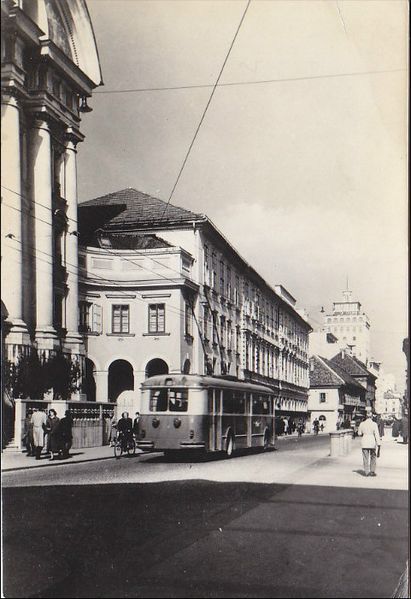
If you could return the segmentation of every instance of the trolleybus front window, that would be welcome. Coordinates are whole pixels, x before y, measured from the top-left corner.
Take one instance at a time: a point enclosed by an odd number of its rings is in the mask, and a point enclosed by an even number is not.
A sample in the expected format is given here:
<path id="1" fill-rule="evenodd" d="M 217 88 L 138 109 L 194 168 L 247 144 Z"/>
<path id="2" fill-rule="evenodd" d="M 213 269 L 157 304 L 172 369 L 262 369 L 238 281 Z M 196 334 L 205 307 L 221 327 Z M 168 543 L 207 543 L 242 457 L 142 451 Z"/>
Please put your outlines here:
<path id="1" fill-rule="evenodd" d="M 168 399 L 168 389 L 159 389 L 157 390 L 152 390 L 150 398 L 150 412 L 163 412 L 167 411 Z"/>
<path id="2" fill-rule="evenodd" d="M 175 412 L 187 412 L 188 408 L 188 391 L 185 389 L 163 389 L 151 390 L 150 401 L 150 412 L 164 412 L 168 411 Z"/>

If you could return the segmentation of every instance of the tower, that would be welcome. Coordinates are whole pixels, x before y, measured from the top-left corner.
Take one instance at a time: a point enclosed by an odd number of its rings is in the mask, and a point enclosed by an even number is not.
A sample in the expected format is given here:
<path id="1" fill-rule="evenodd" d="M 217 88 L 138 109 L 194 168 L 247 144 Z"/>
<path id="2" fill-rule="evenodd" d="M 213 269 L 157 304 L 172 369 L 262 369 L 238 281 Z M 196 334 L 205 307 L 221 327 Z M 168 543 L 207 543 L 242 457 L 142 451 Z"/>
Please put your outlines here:
<path id="1" fill-rule="evenodd" d="M 370 355 L 370 321 L 367 315 L 361 308 L 361 302 L 352 299 L 352 291 L 348 288 L 348 278 L 346 288 L 342 293 L 344 300 L 334 302 L 332 312 L 324 316 L 324 330 L 331 333 L 337 337 L 339 349 L 346 348 L 350 348 L 352 354 L 367 365 Z"/>

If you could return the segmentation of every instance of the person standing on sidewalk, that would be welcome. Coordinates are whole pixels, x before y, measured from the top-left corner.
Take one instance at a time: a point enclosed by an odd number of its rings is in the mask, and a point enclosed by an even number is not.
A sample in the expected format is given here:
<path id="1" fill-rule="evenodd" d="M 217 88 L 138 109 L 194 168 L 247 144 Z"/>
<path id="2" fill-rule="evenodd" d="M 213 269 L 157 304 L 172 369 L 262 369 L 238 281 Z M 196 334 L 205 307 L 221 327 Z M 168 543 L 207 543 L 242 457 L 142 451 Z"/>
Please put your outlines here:
<path id="1" fill-rule="evenodd" d="M 364 476 L 376 476 L 376 459 L 379 455 L 381 443 L 381 440 L 378 429 L 378 425 L 373 420 L 371 407 L 366 407 L 366 419 L 360 423 L 358 430 L 358 434 L 361 438 L 361 445 L 363 458 Z M 377 446 L 378 448 L 378 455 L 377 452 Z"/>
<path id="2" fill-rule="evenodd" d="M 38 410 L 34 408 L 32 416 L 33 430 L 33 442 L 35 450 L 35 456 L 36 460 L 40 460 L 40 456 L 44 445 L 44 434 L 46 427 L 47 416 L 43 410 Z"/>

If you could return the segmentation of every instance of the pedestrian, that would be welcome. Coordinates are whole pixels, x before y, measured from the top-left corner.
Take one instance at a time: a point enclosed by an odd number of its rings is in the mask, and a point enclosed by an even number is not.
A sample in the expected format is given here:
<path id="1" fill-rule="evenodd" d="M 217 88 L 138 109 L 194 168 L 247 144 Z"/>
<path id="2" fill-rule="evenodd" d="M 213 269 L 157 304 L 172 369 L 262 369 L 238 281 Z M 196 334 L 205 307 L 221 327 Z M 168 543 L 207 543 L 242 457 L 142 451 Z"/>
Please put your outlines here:
<path id="1" fill-rule="evenodd" d="M 114 413 L 110 421 L 109 438 L 109 443 L 112 447 L 115 445 L 117 436 L 117 420 L 115 416 L 115 414 Z"/>
<path id="2" fill-rule="evenodd" d="M 384 422 L 380 414 L 377 414 L 376 417 L 376 421 L 378 428 L 380 437 L 383 437 L 385 433 L 384 432 L 385 429 Z"/>
<path id="3" fill-rule="evenodd" d="M 40 456 L 44 445 L 44 435 L 46 428 L 47 417 L 44 410 L 38 410 L 34 407 L 32 416 L 33 432 L 33 443 L 35 452 L 35 456 L 36 460 L 40 460 Z"/>
<path id="4" fill-rule="evenodd" d="M 33 456 L 35 455 L 35 451 L 33 439 L 33 423 L 32 418 L 33 410 L 29 408 L 27 412 L 26 417 L 24 423 L 24 430 L 23 441 L 26 448 L 26 452 L 27 457 Z"/>
<path id="5" fill-rule="evenodd" d="M 372 407 L 366 407 L 366 419 L 359 425 L 358 434 L 361 438 L 361 445 L 363 458 L 364 476 L 376 476 L 376 459 L 380 454 L 381 439 L 379 433 L 377 424 L 372 419 Z"/>
<path id="6" fill-rule="evenodd" d="M 138 438 L 139 428 L 140 418 L 140 414 L 138 411 L 135 413 L 135 417 L 133 423 L 133 434 L 134 434 L 136 438 Z"/>
<path id="7" fill-rule="evenodd" d="M 284 429 L 283 428 L 284 435 L 287 435 L 288 433 L 288 422 L 287 418 L 284 417 L 283 419 Z"/>
<path id="8" fill-rule="evenodd" d="M 401 421 L 401 435 L 403 439 L 403 443 L 407 444 L 408 442 L 409 430 L 409 426 L 408 419 L 407 415 L 404 415 Z"/>
<path id="9" fill-rule="evenodd" d="M 288 430 L 287 428 L 288 435 L 291 435 L 292 433 L 292 421 L 290 417 L 288 420 Z"/>
<path id="10" fill-rule="evenodd" d="M 313 426 L 314 434 L 318 435 L 319 429 L 319 422 L 317 418 L 315 418 L 315 420 L 313 422 Z"/>
<path id="11" fill-rule="evenodd" d="M 46 424 L 46 429 L 48 433 L 49 437 L 50 461 L 54 460 L 54 455 L 59 454 L 62 450 L 62 444 L 59 423 L 60 425 L 60 420 L 57 416 L 56 410 L 50 409 Z"/>
<path id="12" fill-rule="evenodd" d="M 392 437 L 396 439 L 398 438 L 400 430 L 400 422 L 395 416 L 394 421 L 392 427 Z"/>
<path id="13" fill-rule="evenodd" d="M 60 433 L 62 449 L 63 454 L 63 458 L 68 458 L 70 450 L 72 446 L 73 434 L 72 432 L 73 420 L 69 410 L 65 410 L 65 415 L 60 421 Z"/>
<path id="14" fill-rule="evenodd" d="M 304 432 L 304 427 L 305 429 L 304 423 L 301 417 L 298 422 L 298 424 L 297 429 L 299 438 Z"/>

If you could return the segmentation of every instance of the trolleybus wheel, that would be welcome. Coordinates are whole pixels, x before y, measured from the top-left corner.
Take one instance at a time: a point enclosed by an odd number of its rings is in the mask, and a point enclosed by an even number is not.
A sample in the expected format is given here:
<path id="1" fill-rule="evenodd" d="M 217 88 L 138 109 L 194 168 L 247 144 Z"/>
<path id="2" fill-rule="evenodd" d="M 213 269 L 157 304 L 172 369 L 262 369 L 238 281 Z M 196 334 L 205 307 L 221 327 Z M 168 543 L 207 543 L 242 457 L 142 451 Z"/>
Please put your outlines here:
<path id="1" fill-rule="evenodd" d="M 230 432 L 227 437 L 225 453 L 227 458 L 231 458 L 233 454 L 235 447 L 235 442 L 233 434 Z"/>
<path id="2" fill-rule="evenodd" d="M 122 453 L 122 447 L 121 443 L 116 443 L 114 446 L 114 455 L 116 459 L 119 459 L 121 457 Z"/>
<path id="3" fill-rule="evenodd" d="M 266 430 L 264 434 L 263 447 L 263 451 L 267 451 L 269 449 L 270 441 L 270 435 L 268 430 Z"/>

